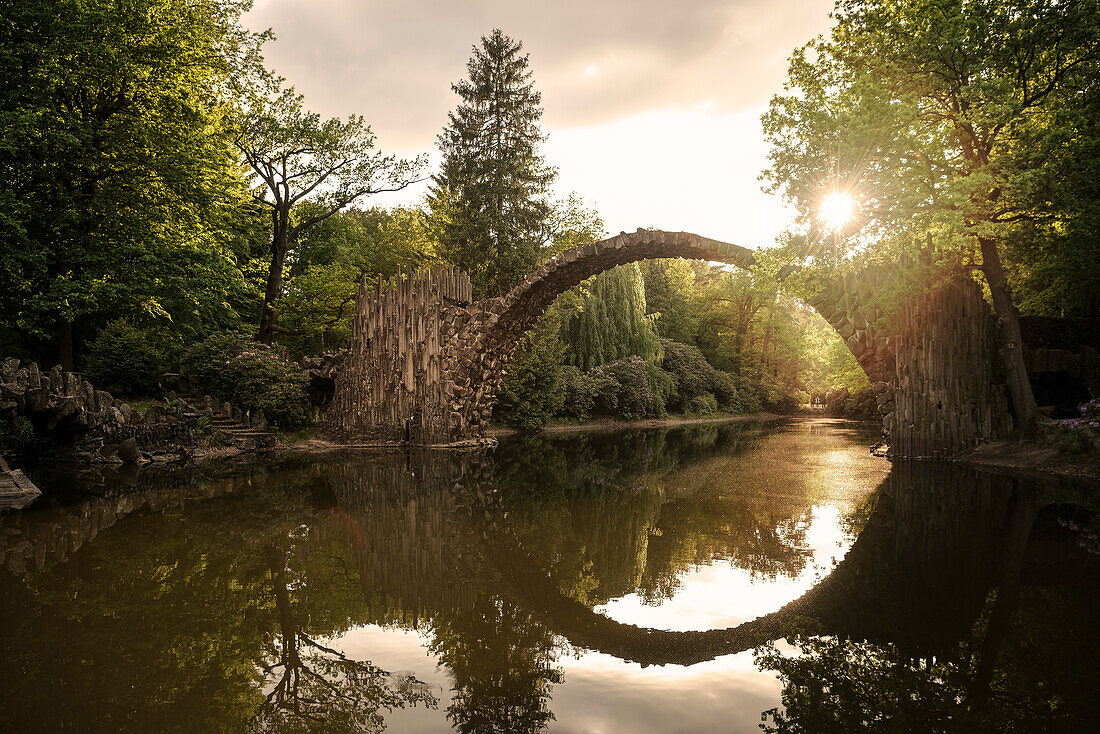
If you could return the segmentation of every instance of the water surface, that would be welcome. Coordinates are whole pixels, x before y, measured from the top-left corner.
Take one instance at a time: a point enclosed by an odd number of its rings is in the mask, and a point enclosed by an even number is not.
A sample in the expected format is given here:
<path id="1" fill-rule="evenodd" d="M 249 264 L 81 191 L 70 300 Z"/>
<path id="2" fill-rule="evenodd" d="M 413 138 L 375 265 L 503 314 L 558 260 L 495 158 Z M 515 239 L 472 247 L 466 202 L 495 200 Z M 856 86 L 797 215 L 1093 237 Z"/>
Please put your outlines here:
<path id="1" fill-rule="evenodd" d="M 764 724 L 785 731 L 1059 731 L 1088 728 L 1096 717 L 1098 577 L 1093 491 L 1078 486 L 1000 476 L 942 463 L 894 464 L 867 454 L 876 431 L 850 422 L 814 420 L 771 424 L 737 423 L 588 435 L 511 437 L 487 453 L 411 452 L 290 457 L 269 463 L 35 477 L 65 500 L 0 517 L 0 647 L 5 663 L 0 689 L 0 731 L 751 732 Z"/>

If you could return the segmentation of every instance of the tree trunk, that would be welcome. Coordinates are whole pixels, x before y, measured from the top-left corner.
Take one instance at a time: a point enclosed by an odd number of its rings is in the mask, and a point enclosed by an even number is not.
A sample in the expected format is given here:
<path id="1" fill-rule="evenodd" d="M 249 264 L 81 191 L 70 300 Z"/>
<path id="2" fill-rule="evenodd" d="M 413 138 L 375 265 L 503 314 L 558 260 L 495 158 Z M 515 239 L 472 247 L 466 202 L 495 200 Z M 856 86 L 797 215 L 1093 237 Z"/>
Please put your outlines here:
<path id="1" fill-rule="evenodd" d="M 57 333 L 59 353 L 59 359 L 62 369 L 66 371 L 73 371 L 74 367 L 73 338 L 73 329 L 72 322 L 66 317 L 59 314 L 57 320 Z"/>
<path id="2" fill-rule="evenodd" d="M 978 240 L 983 260 L 982 269 L 990 289 L 995 310 L 1000 322 L 999 334 L 1006 375 L 1006 380 L 1013 412 L 1020 429 L 1028 435 L 1035 430 L 1038 416 L 1038 409 L 1026 370 L 1019 318 L 1015 308 L 995 240 L 979 236 Z"/>
<path id="3" fill-rule="evenodd" d="M 264 308 L 260 315 L 260 331 L 256 335 L 256 340 L 263 344 L 269 344 L 275 341 L 275 325 L 278 320 L 277 308 L 279 296 L 283 296 L 283 266 L 286 262 L 286 252 L 289 248 L 289 217 L 277 209 L 271 217 L 276 222 L 272 240 L 272 265 L 267 271 L 267 287 L 264 292 Z"/>

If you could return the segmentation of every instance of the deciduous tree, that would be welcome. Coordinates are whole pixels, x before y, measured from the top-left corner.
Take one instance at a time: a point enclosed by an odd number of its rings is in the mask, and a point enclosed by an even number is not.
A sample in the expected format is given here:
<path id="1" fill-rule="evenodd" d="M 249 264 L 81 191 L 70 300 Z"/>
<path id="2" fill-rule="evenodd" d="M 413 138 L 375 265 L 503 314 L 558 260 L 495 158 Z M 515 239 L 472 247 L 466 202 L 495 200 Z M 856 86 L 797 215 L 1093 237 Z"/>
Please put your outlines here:
<path id="1" fill-rule="evenodd" d="M 353 115 L 344 120 L 333 118 L 325 120 L 305 108 L 303 97 L 292 87 L 280 88 L 280 81 L 271 81 L 250 96 L 241 115 L 235 144 L 252 175 L 254 198 L 269 212 L 271 257 L 257 339 L 269 344 L 273 341 L 278 321 L 278 303 L 283 294 L 284 274 L 288 254 L 293 250 L 302 231 L 332 216 L 347 206 L 371 194 L 402 189 L 415 180 L 425 161 L 422 157 L 409 161 L 386 155 L 376 148 L 376 138 L 362 117 Z M 298 217 L 298 205 L 309 201 L 318 203 L 305 217 Z"/>
<path id="2" fill-rule="evenodd" d="M 247 193 L 233 159 L 223 115 L 229 79 L 252 68 L 264 36 L 248 33 L 237 20 L 251 4 L 245 0 L 143 0 L 91 3 L 69 0 L 47 3 L 19 0 L 5 4 L 0 29 L 0 312 L 7 331 L 23 342 L 55 340 L 62 365 L 72 369 L 79 330 L 92 331 L 116 316 L 194 326 L 221 318 L 233 290 L 243 285 L 235 266 Z"/>
<path id="3" fill-rule="evenodd" d="M 1026 222 L 1066 221 L 1076 215 L 1073 209 L 1060 204 L 1076 182 L 1067 178 L 1065 166 L 1085 141 L 1096 137 L 1095 127 L 1077 112 L 1090 96 L 1100 69 L 1100 9 L 1094 0 L 1007 2 L 1003 0 L 840 0 L 829 37 L 813 41 L 792 55 L 786 93 L 775 97 L 763 122 L 772 146 L 771 167 L 765 174 L 773 190 L 781 191 L 798 207 L 816 248 L 811 252 L 816 261 L 835 261 L 840 254 L 824 245 L 838 242 L 875 247 L 923 245 L 930 234 L 941 257 L 976 265 L 985 277 L 999 321 L 1008 388 L 1019 425 L 1028 430 L 1035 422 L 1037 411 L 1025 369 L 1017 314 L 1002 258 L 1005 242 Z M 860 211 L 853 225 L 828 233 L 814 220 L 823 197 L 837 191 L 858 198 Z"/>

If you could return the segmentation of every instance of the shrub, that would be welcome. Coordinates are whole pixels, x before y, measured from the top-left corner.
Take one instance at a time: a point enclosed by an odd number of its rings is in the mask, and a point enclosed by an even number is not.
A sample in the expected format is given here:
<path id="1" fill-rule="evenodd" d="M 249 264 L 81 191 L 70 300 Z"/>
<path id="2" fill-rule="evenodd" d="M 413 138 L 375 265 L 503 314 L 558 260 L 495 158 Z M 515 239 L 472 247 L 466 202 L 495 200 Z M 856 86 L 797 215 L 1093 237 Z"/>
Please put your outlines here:
<path id="1" fill-rule="evenodd" d="M 873 418 L 878 416 L 878 406 L 877 399 L 869 383 L 857 386 L 850 394 L 846 401 L 844 415 L 855 418 Z"/>
<path id="2" fill-rule="evenodd" d="M 0 448 L 24 458 L 32 454 L 36 445 L 36 436 L 32 422 L 24 416 L 14 414 L 9 421 L 0 421 Z"/>
<path id="3" fill-rule="evenodd" d="M 799 400 L 797 395 L 776 384 L 770 384 L 765 386 L 763 398 L 761 402 L 765 410 L 781 413 L 790 413 L 796 411 L 799 404 Z"/>
<path id="4" fill-rule="evenodd" d="M 262 412 L 268 422 L 285 430 L 301 427 L 308 421 L 309 406 L 305 389 L 305 380 L 296 366 L 288 364 L 279 358 L 271 347 L 257 343 L 240 334 L 231 333 L 212 336 L 191 347 L 182 357 L 182 367 L 189 381 L 201 384 L 206 392 L 252 412 Z"/>
<path id="5" fill-rule="evenodd" d="M 164 371 L 166 360 L 164 352 L 157 346 L 156 339 L 150 333 L 132 326 L 120 319 L 107 325 L 88 346 L 87 359 L 87 372 L 90 380 L 99 388 L 131 394 L 146 394 L 152 392 L 157 386 L 160 376 Z"/>
<path id="6" fill-rule="evenodd" d="M 743 412 L 752 413 L 761 411 L 763 407 L 764 387 L 759 381 L 745 374 L 739 374 L 734 378 L 736 390 L 736 409 Z"/>
<path id="7" fill-rule="evenodd" d="M 599 390 L 599 384 L 595 378 L 573 366 L 567 365 L 562 368 L 559 382 L 563 400 L 561 412 L 565 415 L 582 420 L 588 419 L 595 405 Z"/>
<path id="8" fill-rule="evenodd" d="M 233 392 L 233 382 L 225 369 L 231 359 L 254 347 L 253 351 L 259 351 L 264 348 L 235 331 L 210 336 L 188 348 L 181 357 L 181 376 L 186 377 L 189 383 L 196 383 L 205 391 L 218 396 L 222 396 Z"/>
<path id="9" fill-rule="evenodd" d="M 661 342 L 664 353 L 660 365 L 671 377 L 673 385 L 668 407 L 675 411 L 687 412 L 687 406 L 692 399 L 705 393 L 709 386 L 708 373 L 714 370 L 698 348 L 665 339 Z"/>
<path id="10" fill-rule="evenodd" d="M 688 402 L 684 410 L 685 413 L 698 414 L 712 414 L 718 411 L 718 403 L 714 395 L 708 392 L 705 392 L 692 398 Z"/>
<path id="11" fill-rule="evenodd" d="M 593 368 L 590 373 L 596 381 L 598 392 L 596 403 L 607 414 L 625 418 L 660 417 L 666 415 L 666 402 L 672 390 L 673 384 L 671 376 L 639 357 L 635 356 L 628 359 Z"/>
<path id="12" fill-rule="evenodd" d="M 1082 454 L 1090 452 L 1100 446 L 1100 399 L 1094 399 L 1079 406 L 1079 417 L 1075 418 L 1056 421 L 1054 425 L 1053 443 L 1061 453 Z"/>
<path id="13" fill-rule="evenodd" d="M 715 369 L 710 382 L 710 391 L 713 395 L 719 407 L 728 410 L 743 410 L 739 396 L 739 391 L 734 378 L 731 374 Z"/>
<path id="14" fill-rule="evenodd" d="M 665 339 L 661 342 L 664 353 L 660 366 L 672 379 L 672 387 L 668 401 L 668 409 L 683 412 L 695 412 L 688 407 L 694 399 L 708 393 L 722 409 L 738 409 L 738 389 L 732 376 L 713 367 L 697 347 Z"/>
<path id="15" fill-rule="evenodd" d="M 524 430 L 532 430 L 548 422 L 562 407 L 563 395 L 559 383 L 562 347 L 556 328 L 556 323 L 549 319 L 541 319 L 521 342 L 511 362 L 501 386 L 494 415 L 504 422 Z"/>

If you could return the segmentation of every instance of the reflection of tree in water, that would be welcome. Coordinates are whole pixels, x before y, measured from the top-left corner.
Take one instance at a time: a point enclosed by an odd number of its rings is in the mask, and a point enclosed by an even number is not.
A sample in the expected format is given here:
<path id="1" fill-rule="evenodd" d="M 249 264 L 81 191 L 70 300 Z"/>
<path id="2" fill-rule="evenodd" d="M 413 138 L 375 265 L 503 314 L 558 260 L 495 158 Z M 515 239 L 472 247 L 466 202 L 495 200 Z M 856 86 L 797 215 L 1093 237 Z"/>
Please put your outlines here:
<path id="1" fill-rule="evenodd" d="M 447 712 L 448 718 L 459 732 L 531 733 L 542 731 L 554 717 L 549 707 L 553 684 L 562 683 L 562 671 L 552 664 L 560 651 L 554 643 L 552 634 L 528 613 L 502 599 L 480 594 L 473 608 L 440 615 L 433 623 L 433 641 L 430 648 L 450 670 L 454 681 L 451 704 Z"/>
<path id="2" fill-rule="evenodd" d="M 273 639 L 264 645 L 265 654 L 259 663 L 265 674 L 265 687 L 270 689 L 251 723 L 250 730 L 261 732 L 382 732 L 385 728 L 384 713 L 410 705 L 433 706 L 438 702 L 426 685 L 411 675 L 395 676 L 366 661 L 355 660 L 313 638 L 299 622 L 299 615 L 306 610 L 295 609 L 288 578 L 292 573 L 287 567 L 287 553 L 273 546 L 270 550 L 272 588 L 279 620 L 278 642 Z M 299 576 L 294 584 L 296 588 L 319 581 L 317 577 Z"/>
<path id="3" fill-rule="evenodd" d="M 5 731 L 295 731 L 378 731 L 386 708 L 434 702 L 422 688 L 386 674 L 369 663 L 349 660 L 323 642 L 364 621 L 367 606 L 349 548 L 332 543 L 305 543 L 319 514 L 310 497 L 322 481 L 322 466 L 316 464 L 274 473 L 261 468 L 209 480 L 211 500 L 197 498 L 155 509 L 155 503 L 123 517 L 85 543 L 64 563 L 51 562 L 18 578 L 6 578 L 0 598 L 0 655 L 21 671 L 19 677 L 0 687 L 0 730 Z M 271 543 L 293 548 L 272 572 Z M 57 515 L 65 525 L 80 517 L 79 508 Z M 49 525 L 50 512 L 39 521 Z"/>
<path id="4" fill-rule="evenodd" d="M 559 652 L 552 634 L 534 615 L 503 598 L 500 574 L 491 557 L 490 540 L 498 528 L 479 519 L 498 518 L 502 508 L 485 457 L 452 455 L 443 463 L 436 454 L 344 464 L 328 471 L 341 509 L 314 529 L 309 544 L 325 541 L 352 548 L 357 570 L 367 582 L 361 586 L 372 600 L 370 622 L 412 624 L 429 633 L 431 650 L 449 670 L 453 679 L 452 701 L 446 712 L 455 729 L 464 732 L 535 732 L 544 729 L 552 717 L 549 704 L 554 684 L 561 682 L 561 671 L 552 665 Z"/>
<path id="5" fill-rule="evenodd" d="M 741 423 L 687 429 L 616 433 L 610 436 L 525 437 L 502 445 L 496 456 L 497 476 L 510 524 L 526 549 L 549 562 L 563 591 L 584 603 L 597 604 L 636 591 L 648 603 L 659 603 L 675 594 L 685 570 L 720 559 L 731 559 L 735 565 L 761 577 L 797 576 L 812 555 L 804 540 L 808 517 L 805 487 L 796 486 L 780 493 L 761 492 L 757 477 L 746 477 L 744 482 L 729 479 L 730 471 L 761 445 L 759 428 Z"/>
<path id="6" fill-rule="evenodd" d="M 897 464 L 869 513 L 855 513 L 864 533 L 844 562 L 851 587 L 842 584 L 816 608 L 829 636 L 796 636 L 800 655 L 791 655 L 770 644 L 756 650 L 757 665 L 777 672 L 783 684 L 782 706 L 765 712 L 766 732 L 1074 732 L 1100 714 L 1094 692 L 1100 688 L 1100 640 L 1094 626 L 1100 614 L 1100 566 L 1062 516 L 1082 517 L 1082 507 L 1049 504 L 1047 489 L 1017 479 L 941 467 Z"/>

